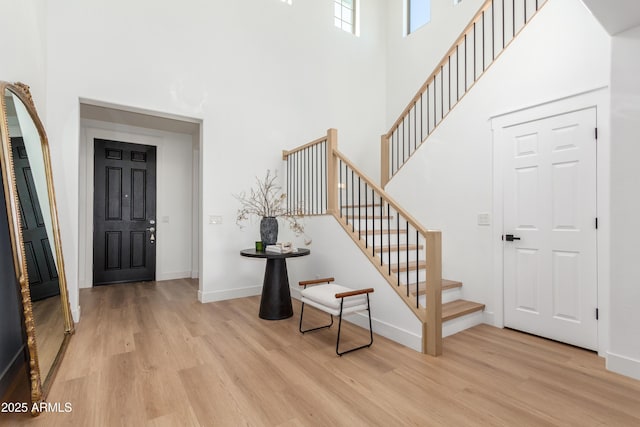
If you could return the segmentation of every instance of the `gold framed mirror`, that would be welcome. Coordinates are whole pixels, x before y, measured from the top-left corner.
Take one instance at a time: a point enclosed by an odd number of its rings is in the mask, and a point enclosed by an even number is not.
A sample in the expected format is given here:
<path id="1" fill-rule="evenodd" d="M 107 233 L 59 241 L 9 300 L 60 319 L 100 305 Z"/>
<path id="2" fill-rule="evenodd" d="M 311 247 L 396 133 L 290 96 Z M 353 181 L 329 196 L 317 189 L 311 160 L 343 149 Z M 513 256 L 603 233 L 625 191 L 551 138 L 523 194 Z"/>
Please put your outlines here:
<path id="1" fill-rule="evenodd" d="M 21 83 L 0 82 L 1 99 L 0 118 L 1 149 L 0 154 L 0 166 L 16 274 L 20 288 L 29 363 L 30 392 L 32 403 L 38 403 L 44 400 L 54 378 L 74 328 L 69 304 L 51 168 L 48 142 L 44 128 L 37 114 L 28 86 Z M 33 412 L 37 412 L 38 405 L 32 405 Z M 7 287 L 14 284 L 0 284 Z"/>

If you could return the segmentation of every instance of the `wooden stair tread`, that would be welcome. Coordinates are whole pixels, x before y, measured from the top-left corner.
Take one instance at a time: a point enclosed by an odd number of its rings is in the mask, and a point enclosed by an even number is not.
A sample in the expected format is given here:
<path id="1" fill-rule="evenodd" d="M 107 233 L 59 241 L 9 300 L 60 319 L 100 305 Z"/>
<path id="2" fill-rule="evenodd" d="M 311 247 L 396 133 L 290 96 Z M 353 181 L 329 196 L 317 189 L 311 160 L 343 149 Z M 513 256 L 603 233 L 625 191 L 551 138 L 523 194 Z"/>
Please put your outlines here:
<path id="1" fill-rule="evenodd" d="M 375 252 L 378 253 L 385 252 L 385 253 L 389 252 L 406 251 L 407 249 L 407 245 L 399 245 L 401 246 L 394 245 L 388 246 L 384 245 L 384 246 L 375 248 Z M 423 245 L 409 244 L 408 246 L 408 250 L 413 251 L 417 249 L 423 249 Z"/>
<path id="2" fill-rule="evenodd" d="M 451 302 L 443 304 L 442 307 L 442 322 L 450 320 L 472 313 L 479 311 L 483 311 L 486 305 L 477 303 L 471 301 L 463 300 L 456 300 Z"/>
<path id="3" fill-rule="evenodd" d="M 391 264 L 391 272 L 395 273 L 399 272 L 414 271 L 418 269 L 422 269 L 426 268 L 426 261 L 420 260 L 419 262 L 413 261 L 408 262 L 410 263 Z"/>
<path id="4" fill-rule="evenodd" d="M 442 279 L 442 289 L 443 291 L 462 287 L 462 282 L 445 279 Z M 423 281 L 418 283 L 418 295 L 423 296 L 426 292 L 426 282 Z M 411 294 L 414 296 L 416 295 L 415 284 L 411 284 L 410 289 Z"/>

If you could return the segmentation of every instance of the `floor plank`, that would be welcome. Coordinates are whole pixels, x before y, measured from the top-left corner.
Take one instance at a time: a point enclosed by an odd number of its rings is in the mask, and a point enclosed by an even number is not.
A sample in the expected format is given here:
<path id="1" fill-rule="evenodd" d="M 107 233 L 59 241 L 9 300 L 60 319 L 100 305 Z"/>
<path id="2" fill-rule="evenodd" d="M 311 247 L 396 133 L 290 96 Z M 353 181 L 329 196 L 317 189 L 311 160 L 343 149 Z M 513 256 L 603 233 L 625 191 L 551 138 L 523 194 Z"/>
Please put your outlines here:
<path id="1" fill-rule="evenodd" d="M 47 401 L 72 404 L 71 413 L 42 413 L 38 418 L 15 414 L 0 414 L 0 425 L 69 426 L 337 426 L 408 425 L 431 426 L 515 426 L 597 425 L 640 426 L 640 382 L 604 370 L 604 360 L 591 352 L 514 331 L 482 325 L 444 339 L 444 356 L 432 359 L 377 335 L 372 347 L 337 358 L 334 352 L 336 327 L 302 335 L 297 331 L 300 305 L 294 300 L 294 317 L 276 322 L 258 319 L 259 296 L 206 304 L 197 302 L 197 284 L 191 280 L 176 280 L 104 286 L 81 291 L 82 322 L 78 325 Z M 368 337 L 363 330 L 347 323 L 344 333 L 352 343 Z M 322 324 L 326 315 L 311 308 L 305 310 L 305 321 Z"/>

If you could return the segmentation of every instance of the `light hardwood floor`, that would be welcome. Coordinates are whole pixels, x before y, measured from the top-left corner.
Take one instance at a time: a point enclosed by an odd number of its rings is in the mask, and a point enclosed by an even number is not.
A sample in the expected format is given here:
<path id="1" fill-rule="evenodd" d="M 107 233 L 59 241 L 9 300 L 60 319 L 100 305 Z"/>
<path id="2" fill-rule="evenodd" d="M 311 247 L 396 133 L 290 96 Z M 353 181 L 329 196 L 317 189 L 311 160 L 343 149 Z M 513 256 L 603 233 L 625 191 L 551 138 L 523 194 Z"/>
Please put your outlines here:
<path id="1" fill-rule="evenodd" d="M 373 347 L 338 358 L 334 352 L 335 328 L 302 335 L 297 330 L 300 305 L 294 301 L 294 318 L 272 322 L 258 319 L 259 296 L 200 305 L 196 298 L 197 287 L 192 280 L 105 286 L 81 291 L 82 316 L 47 401 L 72 404 L 72 413 L 45 413 L 36 418 L 1 415 L 0 423 L 52 426 L 231 426 L 243 425 L 270 426 L 392 426 L 405 425 L 434 426 L 536 426 L 555 425 L 588 426 L 595 425 L 640 426 L 640 382 L 605 371 L 603 359 L 590 352 L 524 334 L 482 325 L 445 339 L 443 356 L 438 358 L 423 355 L 376 335 Z M 309 321 L 325 321 L 324 314 L 309 308 Z M 366 338 L 359 328 L 349 326 L 347 332 Z"/>

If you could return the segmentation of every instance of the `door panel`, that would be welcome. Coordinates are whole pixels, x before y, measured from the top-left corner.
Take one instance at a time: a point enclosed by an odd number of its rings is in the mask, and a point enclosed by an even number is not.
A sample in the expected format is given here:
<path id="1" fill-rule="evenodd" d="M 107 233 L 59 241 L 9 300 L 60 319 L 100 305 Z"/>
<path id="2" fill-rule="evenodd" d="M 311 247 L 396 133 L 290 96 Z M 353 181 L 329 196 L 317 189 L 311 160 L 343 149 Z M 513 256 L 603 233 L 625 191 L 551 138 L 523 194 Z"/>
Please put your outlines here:
<path id="1" fill-rule="evenodd" d="M 516 269 L 517 279 L 515 283 L 516 289 L 516 305 L 518 310 L 527 311 L 532 313 L 539 314 L 539 291 L 538 289 L 539 251 L 530 249 L 517 249 L 516 262 Z"/>
<path id="2" fill-rule="evenodd" d="M 122 168 L 117 167 L 106 167 L 107 180 L 106 182 L 107 186 L 104 201 L 107 207 L 106 212 L 106 220 L 113 220 L 118 221 L 122 220 L 122 189 L 123 185 L 122 181 L 123 177 L 122 178 L 123 173 Z M 97 197 L 96 193 L 93 194 Z"/>
<path id="3" fill-rule="evenodd" d="M 516 222 L 518 229 L 529 229 L 533 230 L 537 229 L 537 223 L 540 215 L 536 198 L 530 198 L 526 195 L 532 194 L 534 195 L 538 193 L 539 177 L 539 171 L 537 167 L 525 167 L 516 169 L 516 177 L 517 183 L 516 191 L 517 203 Z"/>
<path id="4" fill-rule="evenodd" d="M 95 139 L 94 198 L 94 284 L 155 280 L 155 231 L 149 231 L 152 226 L 155 230 L 156 183 L 156 147 L 150 146 L 99 139 Z"/>
<path id="5" fill-rule="evenodd" d="M 594 313 L 597 306 L 596 243 L 595 219 L 596 215 L 596 179 L 595 108 L 591 108 L 506 127 L 497 131 L 496 140 L 503 146 L 504 160 L 504 233 L 516 235 L 520 240 L 504 241 L 504 305 L 506 326 L 591 349 L 597 349 L 597 324 Z"/>
<path id="6" fill-rule="evenodd" d="M 578 197 L 579 191 L 579 163 L 578 161 L 556 164 L 552 166 L 552 181 L 553 185 L 552 192 L 552 226 L 554 230 L 578 230 L 578 225 L 579 219 L 577 210 L 579 203 Z"/>
<path id="7" fill-rule="evenodd" d="M 12 137 L 11 140 L 16 181 L 16 185 L 19 196 L 19 206 L 22 224 L 22 230 L 30 289 L 32 301 L 35 301 L 53 296 L 59 295 L 59 283 L 57 269 L 52 252 L 43 216 L 26 149 L 22 137 Z"/>
<path id="8" fill-rule="evenodd" d="M 553 302 L 553 310 L 552 315 L 557 318 L 572 321 L 579 321 L 580 317 L 580 301 L 576 296 L 581 294 L 579 278 L 580 256 L 579 252 L 553 251 L 552 272 Z"/>

